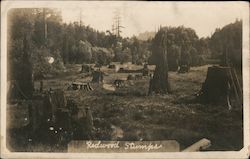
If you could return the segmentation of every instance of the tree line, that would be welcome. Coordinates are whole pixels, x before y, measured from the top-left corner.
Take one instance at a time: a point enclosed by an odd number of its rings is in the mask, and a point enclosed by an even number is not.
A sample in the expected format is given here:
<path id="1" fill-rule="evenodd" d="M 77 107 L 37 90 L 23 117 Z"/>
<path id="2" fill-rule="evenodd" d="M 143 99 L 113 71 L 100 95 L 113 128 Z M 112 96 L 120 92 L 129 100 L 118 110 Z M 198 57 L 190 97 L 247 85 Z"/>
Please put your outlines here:
<path id="1" fill-rule="evenodd" d="M 211 51 L 211 57 L 213 58 L 217 58 L 221 59 L 222 63 L 227 59 L 233 66 L 237 68 L 241 68 L 242 66 L 242 20 L 240 20 L 236 19 L 236 21 L 227 25 L 222 28 L 217 28 L 211 37 L 209 41 L 209 47 Z"/>
<path id="2" fill-rule="evenodd" d="M 158 31 L 156 35 L 159 34 L 165 34 L 165 39 L 166 47 L 168 54 L 168 58 L 169 70 L 172 71 L 177 71 L 179 66 L 184 64 L 187 65 L 194 66 L 203 65 L 204 63 L 204 57 L 209 56 L 210 52 L 208 45 L 209 38 L 203 38 L 199 39 L 195 31 L 191 28 L 185 28 L 184 26 L 181 26 L 177 27 L 163 27 Z M 149 62 L 153 64 L 157 63 L 159 55 L 158 56 L 157 51 L 153 51 L 156 52 L 149 58 Z M 152 50 L 157 50 L 157 46 L 160 42 L 157 38 L 152 40 Z"/>
<path id="3" fill-rule="evenodd" d="M 157 53 L 152 53 L 158 41 L 153 39 L 143 40 L 139 40 L 136 36 L 129 38 L 118 37 L 109 31 L 101 32 L 90 27 L 77 22 L 67 24 L 62 22 L 62 17 L 59 10 L 46 8 L 34 8 L 30 9 L 13 9 L 8 12 L 8 52 L 9 68 L 11 68 L 10 77 L 15 78 L 18 74 L 25 52 L 27 53 L 26 57 L 30 59 L 35 75 L 44 74 L 51 72 L 57 72 L 64 69 L 65 64 L 73 64 L 94 63 L 98 65 L 108 65 L 111 61 L 124 62 L 131 62 L 135 64 L 151 63 L 154 64 L 157 60 Z M 223 49 L 226 45 L 230 56 L 233 62 L 238 64 L 241 57 L 241 53 L 242 21 L 237 21 L 228 25 L 221 29 L 216 29 L 215 33 L 210 37 L 204 38 L 199 38 L 196 33 L 192 28 L 187 28 L 183 26 L 177 27 L 162 27 L 161 30 L 167 35 L 166 46 L 168 54 L 168 63 L 170 71 L 176 71 L 180 65 L 187 64 L 191 66 L 195 66 L 204 64 L 204 59 L 208 57 L 218 58 L 222 55 Z M 48 64 L 48 57 L 53 57 L 55 62 Z"/>
<path id="4" fill-rule="evenodd" d="M 237 68 L 241 68 L 242 62 L 242 21 L 237 19 L 236 21 L 227 25 L 222 28 L 217 28 L 211 37 L 202 38 L 198 38 L 196 32 L 191 28 L 185 28 L 184 26 L 174 27 L 164 27 L 159 30 L 156 34 L 165 34 L 166 38 L 166 47 L 168 54 L 168 63 L 170 71 L 177 71 L 179 66 L 183 65 L 196 66 L 205 64 L 208 58 L 213 59 L 219 59 L 221 63 L 225 65 L 225 61 L 230 63 Z M 149 62 L 153 64 L 157 63 L 159 56 L 156 50 L 159 43 L 155 37 L 152 42 L 152 48 L 153 54 L 149 57 Z"/>
<path id="5" fill-rule="evenodd" d="M 46 74 L 46 73 L 59 71 L 63 69 L 65 64 L 95 63 L 99 65 L 107 65 L 112 61 L 140 63 L 145 62 L 149 55 L 149 51 L 147 49 L 148 42 L 139 41 L 136 37 L 128 38 L 117 37 L 109 31 L 101 32 L 90 27 L 91 26 L 82 25 L 78 22 L 71 23 L 67 24 L 62 22 L 61 12 L 55 9 L 43 8 L 34 8 L 32 9 L 13 9 L 8 12 L 8 57 L 11 70 L 18 70 L 20 64 L 21 65 L 24 52 L 28 52 L 28 57 L 32 63 L 32 66 L 35 74 Z M 47 61 L 48 57 L 52 57 L 56 60 L 51 65 Z M 28 47 L 23 48 L 25 42 Z"/>

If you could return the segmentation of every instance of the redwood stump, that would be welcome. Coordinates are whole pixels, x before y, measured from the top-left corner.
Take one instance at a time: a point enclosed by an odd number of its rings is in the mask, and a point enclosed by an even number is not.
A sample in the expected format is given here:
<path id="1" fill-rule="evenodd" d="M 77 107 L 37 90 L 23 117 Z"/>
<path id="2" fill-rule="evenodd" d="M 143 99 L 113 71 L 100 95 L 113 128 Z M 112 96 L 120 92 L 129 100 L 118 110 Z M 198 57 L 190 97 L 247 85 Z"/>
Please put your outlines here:
<path id="1" fill-rule="evenodd" d="M 207 76 L 205 81 L 202 85 L 202 87 L 200 93 L 198 94 L 198 98 L 203 101 L 207 103 L 221 102 L 225 102 L 228 94 L 229 94 L 230 90 L 230 80 L 229 75 L 230 67 L 212 66 L 213 67 L 208 67 Z"/>
<path id="2" fill-rule="evenodd" d="M 153 51 L 157 58 L 155 71 L 152 79 L 150 79 L 149 85 L 149 89 L 148 93 L 149 95 L 154 94 L 166 94 L 171 92 L 170 83 L 169 84 L 168 73 L 168 60 L 167 43 L 167 39 L 166 41 L 167 34 L 164 30 L 160 30 L 156 35 L 153 42 Z"/>

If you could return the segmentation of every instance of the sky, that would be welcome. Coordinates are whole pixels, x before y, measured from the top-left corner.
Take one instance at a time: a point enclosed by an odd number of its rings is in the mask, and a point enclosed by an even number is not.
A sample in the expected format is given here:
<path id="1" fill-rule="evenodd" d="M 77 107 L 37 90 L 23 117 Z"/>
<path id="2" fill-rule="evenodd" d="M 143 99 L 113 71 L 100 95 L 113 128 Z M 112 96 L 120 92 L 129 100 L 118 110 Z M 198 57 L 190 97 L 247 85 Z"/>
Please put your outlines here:
<path id="1" fill-rule="evenodd" d="M 216 28 L 220 28 L 230 23 L 234 22 L 237 18 L 242 19 L 244 9 L 241 7 L 246 4 L 238 2 L 162 2 L 120 1 L 112 2 L 106 1 L 100 2 L 94 2 L 87 1 L 79 3 L 69 4 L 61 8 L 63 21 L 67 23 L 77 21 L 79 22 L 80 18 L 80 13 L 82 13 L 82 21 L 84 25 L 88 25 L 100 31 L 111 30 L 115 11 L 119 12 L 121 17 L 121 23 L 124 28 L 121 35 L 124 37 L 130 37 L 146 31 L 154 31 L 161 26 L 177 26 L 184 25 L 182 26 L 193 28 L 199 37 L 211 36 Z"/>

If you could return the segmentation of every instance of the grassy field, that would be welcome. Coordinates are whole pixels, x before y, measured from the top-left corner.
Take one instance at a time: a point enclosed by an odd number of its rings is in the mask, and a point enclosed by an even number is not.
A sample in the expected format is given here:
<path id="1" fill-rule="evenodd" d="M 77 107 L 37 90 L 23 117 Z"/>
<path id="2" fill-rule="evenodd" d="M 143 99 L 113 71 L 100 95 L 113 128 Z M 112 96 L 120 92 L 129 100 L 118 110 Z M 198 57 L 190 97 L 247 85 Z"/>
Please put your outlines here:
<path id="1" fill-rule="evenodd" d="M 118 135 L 121 140 L 168 140 L 172 139 L 177 140 L 180 144 L 182 149 L 203 138 L 211 140 L 212 146 L 207 150 L 241 150 L 243 143 L 243 132 L 242 109 L 236 109 L 229 111 L 226 105 L 206 104 L 199 103 L 195 99 L 195 95 L 200 89 L 206 77 L 206 73 L 208 65 L 204 66 L 196 67 L 191 68 L 190 73 L 180 74 L 173 72 L 169 73 L 170 82 L 172 90 L 172 94 L 147 96 L 149 84 L 149 76 L 139 80 L 126 81 L 124 86 L 113 91 L 104 89 L 101 84 L 91 84 L 94 89 L 93 91 L 65 91 L 68 98 L 73 98 L 78 101 L 80 107 L 89 107 L 92 111 L 96 129 L 100 131 L 99 139 L 106 140 L 116 140 Z M 44 85 L 46 89 L 52 88 L 54 89 L 59 88 L 66 89 L 68 84 L 74 81 L 84 82 L 91 81 L 91 77 L 84 77 L 84 74 L 79 73 L 82 66 L 78 65 L 67 66 L 68 71 L 64 74 L 44 81 Z M 14 128 L 28 123 L 26 118 L 28 114 L 24 112 L 22 114 L 20 108 L 13 107 L 8 107 L 8 116 L 9 126 Z M 115 79 L 124 79 L 130 74 L 126 73 L 117 73 L 113 70 L 102 66 L 101 70 L 105 72 L 104 80 L 105 84 L 112 85 Z M 122 130 L 122 134 L 113 134 L 109 132 L 105 132 L 105 125 L 112 125 Z M 134 69 L 142 68 L 142 66 L 130 66 Z M 39 81 L 36 81 L 36 88 L 39 88 Z"/>

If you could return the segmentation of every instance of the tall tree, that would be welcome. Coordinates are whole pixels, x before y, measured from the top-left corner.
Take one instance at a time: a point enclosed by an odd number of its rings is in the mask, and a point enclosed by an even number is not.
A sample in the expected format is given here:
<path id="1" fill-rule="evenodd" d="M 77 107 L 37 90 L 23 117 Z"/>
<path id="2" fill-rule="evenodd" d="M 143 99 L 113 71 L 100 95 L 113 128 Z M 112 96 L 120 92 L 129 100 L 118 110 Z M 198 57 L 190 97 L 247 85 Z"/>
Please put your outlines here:
<path id="1" fill-rule="evenodd" d="M 225 56 L 222 54 L 225 53 L 225 50 L 228 50 L 228 58 L 231 63 L 238 68 L 241 69 L 242 63 L 242 22 L 241 20 L 237 20 L 233 23 L 229 24 L 225 26 L 221 29 L 216 29 L 214 33 L 209 41 L 209 46 L 211 50 L 212 54 L 212 57 L 217 58 Z"/>
<path id="2" fill-rule="evenodd" d="M 194 30 L 190 28 L 186 28 L 182 26 L 178 26 L 180 27 L 164 27 L 160 29 L 163 30 L 168 33 L 166 39 L 167 44 L 167 48 L 169 55 L 168 62 L 170 71 L 176 71 L 178 70 L 178 66 L 185 65 L 189 66 L 191 61 L 190 56 L 190 51 L 192 47 L 195 47 L 195 45 L 199 39 Z M 157 63 L 157 58 L 158 58 L 154 52 L 152 52 L 152 54 L 150 58 L 149 59 L 149 63 Z M 198 54 L 194 55 L 197 56 L 197 55 Z"/>

